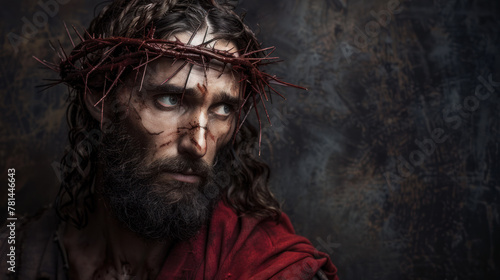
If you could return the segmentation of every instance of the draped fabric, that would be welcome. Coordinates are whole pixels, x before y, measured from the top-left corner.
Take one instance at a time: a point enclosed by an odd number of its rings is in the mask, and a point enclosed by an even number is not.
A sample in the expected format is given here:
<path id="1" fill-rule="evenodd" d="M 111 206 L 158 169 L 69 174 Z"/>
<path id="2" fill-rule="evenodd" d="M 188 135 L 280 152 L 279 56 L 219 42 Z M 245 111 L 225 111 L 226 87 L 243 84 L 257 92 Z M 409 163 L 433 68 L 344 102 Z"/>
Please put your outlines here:
<path id="1" fill-rule="evenodd" d="M 268 219 L 258 219 L 246 216 L 238 217 L 234 211 L 221 200 L 215 209 L 209 224 L 200 231 L 194 238 L 176 244 L 170 253 L 163 267 L 158 279 L 296 279 L 312 279 L 320 268 L 325 273 L 328 279 L 338 279 L 336 275 L 337 269 L 332 263 L 328 255 L 315 249 L 306 238 L 296 235 L 288 217 L 283 212 L 279 222 Z"/>

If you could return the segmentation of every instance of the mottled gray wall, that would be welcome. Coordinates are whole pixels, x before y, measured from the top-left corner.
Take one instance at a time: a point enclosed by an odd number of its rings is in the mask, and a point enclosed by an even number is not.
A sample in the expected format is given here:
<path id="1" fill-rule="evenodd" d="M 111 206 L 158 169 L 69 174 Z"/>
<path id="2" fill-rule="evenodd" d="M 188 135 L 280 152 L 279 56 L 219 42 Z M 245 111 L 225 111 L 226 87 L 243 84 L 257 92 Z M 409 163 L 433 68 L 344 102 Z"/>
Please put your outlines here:
<path id="1" fill-rule="evenodd" d="M 309 87 L 307 92 L 286 89 L 287 102 L 275 98 L 270 114 L 273 125 L 264 131 L 262 156 L 272 165 L 272 189 L 281 200 L 298 233 L 307 237 L 319 248 L 330 254 L 343 279 L 500 279 L 500 187 L 499 183 L 500 133 L 499 117 L 500 67 L 500 1 L 318 0 L 240 1 L 248 23 L 256 29 L 265 46 L 277 46 L 277 55 L 286 60 L 269 70 L 285 80 Z M 92 9 L 98 1 L 70 0 L 25 42 L 20 43 L 16 54 L 6 36 L 9 31 L 22 35 L 23 17 L 30 20 L 40 9 L 33 0 L 5 2 L 0 19 L 4 32 L 0 38 L 3 48 L 0 58 L 2 94 L 1 113 L 1 170 L 12 167 L 17 169 L 19 211 L 32 212 L 55 196 L 57 180 L 50 163 L 58 160 L 65 146 L 64 88 L 57 88 L 38 94 L 34 88 L 45 75 L 31 57 L 54 58 L 46 40 L 67 42 L 62 23 L 86 26 L 92 16 Z M 384 13 L 391 17 L 378 20 L 374 17 Z M 2 189 L 0 200 L 7 201 Z"/>

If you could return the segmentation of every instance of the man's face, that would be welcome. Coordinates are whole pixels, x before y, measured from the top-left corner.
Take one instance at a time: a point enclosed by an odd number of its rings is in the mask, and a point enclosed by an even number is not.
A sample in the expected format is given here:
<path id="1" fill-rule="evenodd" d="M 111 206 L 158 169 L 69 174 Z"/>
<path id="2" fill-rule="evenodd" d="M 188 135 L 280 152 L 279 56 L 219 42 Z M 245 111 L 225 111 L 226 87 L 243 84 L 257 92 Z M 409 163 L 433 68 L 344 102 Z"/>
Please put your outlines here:
<path id="1" fill-rule="evenodd" d="M 219 193 L 218 186 L 214 182 L 213 168 L 218 151 L 230 141 L 235 128 L 235 114 L 237 110 L 239 98 L 239 80 L 232 72 L 229 65 L 225 66 L 216 62 L 207 63 L 207 67 L 189 64 L 183 65 L 183 60 L 160 59 L 149 64 L 143 80 L 140 76 L 130 78 L 117 94 L 118 101 L 126 107 L 128 112 L 118 126 L 118 130 L 105 136 L 101 157 L 104 168 L 104 194 L 115 215 L 132 230 L 147 238 L 183 238 L 192 236 L 207 219 Z M 236 47 L 232 43 L 221 40 L 206 47 L 235 52 Z M 197 45 L 211 38 L 200 31 L 191 41 L 191 45 Z M 174 36 L 185 44 L 190 40 L 190 34 L 182 33 Z"/>
<path id="2" fill-rule="evenodd" d="M 141 92 L 137 85 L 121 93 L 118 97 L 123 103 L 130 102 L 129 124 L 131 129 L 131 134 L 140 135 L 144 145 L 148 150 L 146 155 L 148 163 L 164 158 L 186 157 L 192 159 L 198 159 L 213 166 L 217 151 L 229 141 L 235 128 L 235 113 L 238 107 L 239 93 L 239 84 L 238 79 L 230 69 L 230 66 L 214 61 L 206 68 L 196 65 L 186 64 L 182 61 L 174 61 L 170 59 L 161 59 L 150 64 L 145 76 Z M 186 170 L 178 173 L 166 173 L 164 178 L 190 183 L 200 182 L 200 178 L 196 174 L 196 170 Z M 217 49 L 235 51 L 236 47 L 227 41 L 219 41 L 206 47 L 213 47 Z M 204 32 L 199 32 L 190 43 L 194 45 L 202 43 Z M 190 34 L 182 33 L 174 36 L 185 43 L 189 42 Z"/>

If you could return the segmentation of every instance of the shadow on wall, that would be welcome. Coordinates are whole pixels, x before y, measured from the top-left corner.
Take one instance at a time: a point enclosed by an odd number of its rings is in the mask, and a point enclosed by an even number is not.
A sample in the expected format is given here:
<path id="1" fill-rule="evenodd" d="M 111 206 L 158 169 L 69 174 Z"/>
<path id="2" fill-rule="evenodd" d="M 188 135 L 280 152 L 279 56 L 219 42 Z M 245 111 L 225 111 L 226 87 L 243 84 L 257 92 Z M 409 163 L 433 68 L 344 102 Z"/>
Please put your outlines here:
<path id="1" fill-rule="evenodd" d="M 272 114 L 279 125 L 273 124 L 265 134 L 269 145 L 266 155 L 274 167 L 272 180 L 276 194 L 285 201 L 285 209 L 290 215 L 298 232 L 319 245 L 319 238 L 332 245 L 330 253 L 342 279 L 493 279 L 499 278 L 499 221 L 498 157 L 499 121 L 500 63 L 498 50 L 500 21 L 497 16 L 500 4 L 483 1 L 345 1 L 343 5 L 334 5 L 337 1 L 315 0 L 311 1 L 278 1 L 273 3 L 275 13 L 269 13 L 265 3 L 245 2 L 248 12 L 260 7 L 249 19 L 260 22 L 265 45 L 277 45 L 277 55 L 286 58 L 285 63 L 277 66 L 279 75 L 309 88 L 307 93 L 288 92 L 286 104 Z"/>

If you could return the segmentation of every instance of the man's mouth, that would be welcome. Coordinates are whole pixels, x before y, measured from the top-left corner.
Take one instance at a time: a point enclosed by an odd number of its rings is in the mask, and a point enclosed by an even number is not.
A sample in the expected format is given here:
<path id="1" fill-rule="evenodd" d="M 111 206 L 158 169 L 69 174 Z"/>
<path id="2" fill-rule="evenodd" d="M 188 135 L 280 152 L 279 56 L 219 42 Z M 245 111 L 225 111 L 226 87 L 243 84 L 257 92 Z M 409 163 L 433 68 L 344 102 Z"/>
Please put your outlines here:
<path id="1" fill-rule="evenodd" d="M 201 177 L 198 175 L 191 173 L 186 174 L 184 173 L 167 173 L 167 175 L 175 180 L 182 182 L 191 183 L 198 183 L 201 181 Z"/>

